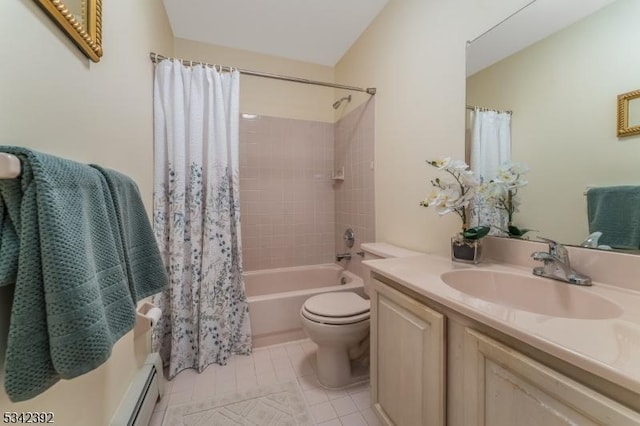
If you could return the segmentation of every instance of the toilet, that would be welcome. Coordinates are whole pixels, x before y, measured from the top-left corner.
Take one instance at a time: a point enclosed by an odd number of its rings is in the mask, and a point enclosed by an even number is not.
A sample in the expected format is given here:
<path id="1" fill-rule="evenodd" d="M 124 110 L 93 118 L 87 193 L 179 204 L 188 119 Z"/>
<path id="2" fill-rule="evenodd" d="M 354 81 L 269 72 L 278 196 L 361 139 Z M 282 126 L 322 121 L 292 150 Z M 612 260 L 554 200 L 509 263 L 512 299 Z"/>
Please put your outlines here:
<path id="1" fill-rule="evenodd" d="M 318 345 L 317 358 L 318 381 L 325 387 L 334 389 L 344 387 L 367 378 L 367 371 L 361 372 L 354 371 L 354 362 L 368 353 L 369 345 L 370 315 L 370 301 L 353 292 L 331 292 L 313 296 L 306 300 L 301 309 L 301 319 L 303 328 L 310 339 Z M 423 254 L 384 243 L 365 243 L 360 246 L 364 254 L 364 260 L 414 256 Z M 368 296 L 370 283 L 370 268 L 363 264 L 364 291 Z"/>

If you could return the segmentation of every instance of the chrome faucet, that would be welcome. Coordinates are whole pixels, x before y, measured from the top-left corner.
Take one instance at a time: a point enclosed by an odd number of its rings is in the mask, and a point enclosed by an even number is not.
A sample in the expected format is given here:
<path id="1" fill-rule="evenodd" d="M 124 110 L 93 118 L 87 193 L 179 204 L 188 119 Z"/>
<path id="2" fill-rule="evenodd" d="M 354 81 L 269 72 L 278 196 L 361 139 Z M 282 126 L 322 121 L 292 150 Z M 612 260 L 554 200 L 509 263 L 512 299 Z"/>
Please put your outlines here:
<path id="1" fill-rule="evenodd" d="M 336 261 L 338 262 L 344 259 L 349 260 L 351 260 L 352 255 L 348 252 L 346 253 L 340 253 L 336 254 Z"/>
<path id="2" fill-rule="evenodd" d="M 533 274 L 539 276 L 553 279 L 573 284 L 584 286 L 592 286 L 591 278 L 578 272 L 571 268 L 569 258 L 568 252 L 564 246 L 550 239 L 538 237 L 539 239 L 548 243 L 549 247 L 549 252 L 535 252 L 530 255 L 532 259 L 543 262 L 543 266 L 533 268 Z"/>

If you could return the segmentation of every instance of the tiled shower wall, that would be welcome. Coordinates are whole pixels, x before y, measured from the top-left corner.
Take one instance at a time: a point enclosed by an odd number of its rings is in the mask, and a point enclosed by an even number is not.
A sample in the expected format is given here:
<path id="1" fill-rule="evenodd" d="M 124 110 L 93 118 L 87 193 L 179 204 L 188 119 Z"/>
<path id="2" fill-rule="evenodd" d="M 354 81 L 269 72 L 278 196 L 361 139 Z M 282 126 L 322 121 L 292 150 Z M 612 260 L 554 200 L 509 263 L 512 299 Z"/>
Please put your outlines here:
<path id="1" fill-rule="evenodd" d="M 309 265 L 334 262 L 335 253 L 348 251 L 342 238 L 345 229 L 350 227 L 355 231 L 356 243 L 352 251 L 352 261 L 341 261 L 341 265 L 359 275 L 361 257 L 357 255 L 360 243 L 375 241 L 374 228 L 374 103 L 372 99 L 345 116 L 335 124 L 264 116 L 240 116 L 240 187 L 243 255 L 245 271 L 282 267 Z M 332 172 L 344 167 L 344 180 L 331 180 Z"/>
<path id="2" fill-rule="evenodd" d="M 338 121 L 335 126 L 335 165 L 336 169 L 344 167 L 345 173 L 344 181 L 336 181 L 335 187 L 336 211 L 335 244 L 336 251 L 343 252 L 347 251 L 343 238 L 344 229 L 350 228 L 354 230 L 356 238 L 354 246 L 351 250 L 352 258 L 349 262 L 344 261 L 340 263 L 353 273 L 361 276 L 361 256 L 355 255 L 360 249 L 360 243 L 375 241 L 374 199 L 374 99 L 373 96 L 368 102 L 360 106 Z"/>
<path id="3" fill-rule="evenodd" d="M 334 260 L 335 203 L 331 177 L 334 160 L 334 125 L 329 123 L 262 116 L 251 118 L 242 115 L 240 121 L 240 187 L 242 238 L 245 271 L 291 266 L 330 263 Z"/>

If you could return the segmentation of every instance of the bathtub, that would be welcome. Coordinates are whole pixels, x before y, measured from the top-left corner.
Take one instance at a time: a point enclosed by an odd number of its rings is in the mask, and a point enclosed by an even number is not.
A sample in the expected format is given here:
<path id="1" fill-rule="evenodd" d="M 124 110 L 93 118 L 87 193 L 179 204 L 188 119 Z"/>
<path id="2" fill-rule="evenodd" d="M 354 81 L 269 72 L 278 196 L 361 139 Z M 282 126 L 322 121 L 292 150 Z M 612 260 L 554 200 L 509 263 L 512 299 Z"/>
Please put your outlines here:
<path id="1" fill-rule="evenodd" d="M 352 291 L 364 297 L 363 279 L 345 270 L 336 264 L 323 264 L 317 265 L 271 269 L 245 272 L 244 275 L 254 347 L 264 346 L 302 339 L 306 337 L 300 321 L 300 310 L 305 300 L 312 296 L 326 292 L 347 291 Z"/>

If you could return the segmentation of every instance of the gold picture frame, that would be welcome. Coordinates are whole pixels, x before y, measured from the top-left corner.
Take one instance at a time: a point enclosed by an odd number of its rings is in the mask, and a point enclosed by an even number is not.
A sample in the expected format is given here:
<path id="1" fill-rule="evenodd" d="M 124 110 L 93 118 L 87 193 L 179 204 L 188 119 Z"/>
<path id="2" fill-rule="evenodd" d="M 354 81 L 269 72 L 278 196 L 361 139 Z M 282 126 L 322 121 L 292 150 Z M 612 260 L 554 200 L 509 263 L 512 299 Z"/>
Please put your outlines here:
<path id="1" fill-rule="evenodd" d="M 634 110 L 637 111 L 637 108 L 640 108 L 640 90 L 633 91 L 618 95 L 618 114 L 617 112 L 618 124 L 617 133 L 618 137 L 630 136 L 633 135 L 640 134 L 640 119 L 636 118 L 635 114 L 634 114 L 632 123 L 630 124 L 631 111 L 630 102 L 635 100 L 634 105 Z"/>
<path id="2" fill-rule="evenodd" d="M 102 0 L 82 0 L 82 17 L 85 22 L 80 22 L 68 7 L 64 4 L 62 0 L 34 0 L 56 23 L 69 37 L 85 55 L 94 62 L 98 62 L 103 54 L 102 45 Z"/>

